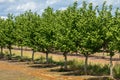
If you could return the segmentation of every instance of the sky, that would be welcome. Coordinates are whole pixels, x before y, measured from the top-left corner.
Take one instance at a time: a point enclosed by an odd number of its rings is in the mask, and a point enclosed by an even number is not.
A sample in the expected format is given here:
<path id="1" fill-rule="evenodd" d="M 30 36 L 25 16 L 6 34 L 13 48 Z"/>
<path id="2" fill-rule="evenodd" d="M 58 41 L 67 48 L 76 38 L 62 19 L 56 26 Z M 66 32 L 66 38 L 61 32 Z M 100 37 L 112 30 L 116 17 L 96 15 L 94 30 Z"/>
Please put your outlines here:
<path id="1" fill-rule="evenodd" d="M 69 6 L 71 5 L 76 1 L 78 2 L 78 7 L 81 7 L 83 1 L 85 1 L 89 3 L 91 3 L 92 1 L 93 5 L 94 6 L 98 5 L 99 7 L 104 3 L 102 2 L 107 1 L 107 5 L 111 5 L 112 3 L 113 7 L 113 11 L 115 11 L 115 10 L 118 6 L 120 9 L 120 0 L 4 0 L 0 0 L 0 17 L 2 18 L 6 18 L 8 13 L 10 13 L 16 16 L 20 14 L 26 12 L 24 11 L 32 10 L 34 12 L 38 12 L 36 13 L 41 14 L 44 10 L 46 8 L 49 6 L 53 8 L 55 10 L 64 10 Z"/>

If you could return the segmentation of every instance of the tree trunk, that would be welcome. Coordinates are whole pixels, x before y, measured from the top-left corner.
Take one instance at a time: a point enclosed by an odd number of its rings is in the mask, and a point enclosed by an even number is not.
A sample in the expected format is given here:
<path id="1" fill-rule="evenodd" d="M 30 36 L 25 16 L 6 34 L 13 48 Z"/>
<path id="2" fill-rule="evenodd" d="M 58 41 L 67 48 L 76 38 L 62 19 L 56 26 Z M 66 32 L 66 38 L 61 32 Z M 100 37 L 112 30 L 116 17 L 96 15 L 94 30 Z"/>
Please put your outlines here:
<path id="1" fill-rule="evenodd" d="M 119 54 L 119 60 L 120 58 L 120 52 Z"/>
<path id="2" fill-rule="evenodd" d="M 1 46 L 0 58 L 3 58 L 4 57 L 3 52 L 3 47 Z"/>
<path id="3" fill-rule="evenodd" d="M 48 51 L 46 51 L 46 63 L 48 64 L 49 63 L 48 56 Z"/>
<path id="4" fill-rule="evenodd" d="M 103 58 L 104 56 L 104 51 L 103 53 Z"/>
<path id="5" fill-rule="evenodd" d="M 103 55 L 102 55 L 104 59 L 105 55 L 106 48 L 103 48 Z"/>
<path id="6" fill-rule="evenodd" d="M 32 61 L 34 61 L 34 55 L 35 51 L 33 49 L 32 52 L 33 50 L 32 55 Z"/>
<path id="7" fill-rule="evenodd" d="M 104 59 L 104 51 L 102 56 L 103 56 Z"/>
<path id="8" fill-rule="evenodd" d="M 23 47 L 21 45 L 21 58 L 23 58 Z"/>
<path id="9" fill-rule="evenodd" d="M 113 65 L 112 60 L 112 56 L 110 54 L 110 76 L 113 77 Z"/>
<path id="10" fill-rule="evenodd" d="M 87 71 L 88 63 L 88 54 L 84 54 L 85 58 L 85 62 L 84 69 L 85 75 L 87 75 Z"/>
<path id="11" fill-rule="evenodd" d="M 13 58 L 12 57 L 11 45 L 10 47 L 9 45 L 9 52 L 10 54 L 9 59 Z"/>
<path id="12" fill-rule="evenodd" d="M 3 54 L 3 47 L 1 45 L 1 54 Z"/>
<path id="13" fill-rule="evenodd" d="M 78 55 L 78 51 L 76 51 L 76 57 Z"/>
<path id="14" fill-rule="evenodd" d="M 67 70 L 67 53 L 65 52 L 63 53 L 64 59 L 64 69 Z"/>

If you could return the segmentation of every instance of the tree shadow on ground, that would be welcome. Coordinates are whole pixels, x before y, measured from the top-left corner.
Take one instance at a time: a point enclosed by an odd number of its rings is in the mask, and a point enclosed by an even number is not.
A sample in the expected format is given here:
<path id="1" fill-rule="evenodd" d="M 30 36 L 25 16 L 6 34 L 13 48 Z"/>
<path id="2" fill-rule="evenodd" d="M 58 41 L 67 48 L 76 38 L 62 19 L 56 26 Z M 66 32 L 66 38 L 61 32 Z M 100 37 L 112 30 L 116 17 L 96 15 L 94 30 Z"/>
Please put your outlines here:
<path id="1" fill-rule="evenodd" d="M 87 77 L 85 80 L 116 80 L 114 79 L 109 76 L 97 75 L 87 75 L 88 79 Z M 67 76 L 87 76 L 86 75 L 83 75 L 83 73 L 84 72 L 78 71 L 73 71 L 68 73 L 64 73 L 61 75 Z M 81 73 L 82 73 L 82 74 L 81 74 Z"/>
<path id="2" fill-rule="evenodd" d="M 62 68 L 57 68 L 59 67 L 51 69 L 50 68 L 50 72 L 67 72 L 67 73 L 72 71 L 74 70 L 69 69 L 65 69 L 61 67 Z"/>
<path id="3" fill-rule="evenodd" d="M 52 69 L 49 71 L 54 72 L 61 72 L 62 74 L 60 75 L 67 76 L 83 76 L 84 74 L 84 72 L 83 71 L 75 70 L 76 71 L 69 69 L 66 70 L 62 69 Z"/>
<path id="4" fill-rule="evenodd" d="M 37 68 L 50 68 L 57 67 L 57 65 L 53 64 L 47 64 L 43 63 L 45 64 L 32 64 L 28 67 Z"/>
<path id="5" fill-rule="evenodd" d="M 83 80 L 115 80 L 111 78 L 109 76 L 97 75 L 86 75 L 88 76 L 84 75 L 83 71 L 77 70 L 74 71 L 69 69 L 67 70 L 63 70 L 59 68 L 60 69 L 56 68 L 58 69 L 52 69 L 49 71 L 54 72 L 61 72 L 61 75 L 66 76 L 76 76 L 85 77 L 85 79 Z M 86 77 L 87 77 L 87 78 L 86 79 Z"/>
<path id="6" fill-rule="evenodd" d="M 98 76 L 100 77 L 96 76 L 98 77 L 92 77 L 84 80 L 116 80 L 114 79 L 113 79 L 107 76 Z"/>

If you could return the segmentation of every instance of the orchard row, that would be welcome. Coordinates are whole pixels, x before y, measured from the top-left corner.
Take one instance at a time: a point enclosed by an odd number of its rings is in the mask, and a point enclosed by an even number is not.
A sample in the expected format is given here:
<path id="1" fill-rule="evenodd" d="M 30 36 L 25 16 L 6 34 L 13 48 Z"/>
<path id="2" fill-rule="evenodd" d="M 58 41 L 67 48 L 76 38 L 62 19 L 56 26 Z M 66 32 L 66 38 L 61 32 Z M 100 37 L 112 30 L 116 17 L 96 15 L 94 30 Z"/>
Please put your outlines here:
<path id="1" fill-rule="evenodd" d="M 24 13 L 17 16 L 11 15 L 13 14 L 8 14 L 8 18 L 6 19 L 0 19 L 0 40 L 1 54 L 2 52 L 4 47 L 8 48 L 10 52 L 10 55 L 12 55 L 11 48 L 12 50 L 12 45 L 22 46 L 21 47 L 21 58 L 23 55 L 23 47 L 26 46 L 32 49 L 33 51 L 33 55 L 32 59 L 34 59 L 34 52 L 39 51 L 45 52 L 46 54 L 46 62 L 48 62 L 48 54 L 54 50 L 54 51 L 58 51 L 63 52 L 63 53 L 65 60 L 65 70 L 67 67 L 67 54 L 71 52 L 79 52 L 79 53 L 84 55 L 85 57 L 85 65 L 84 70 L 87 75 L 87 71 L 88 59 L 89 55 L 97 52 L 102 51 L 106 52 L 110 54 L 110 74 L 112 77 L 112 69 L 113 67 L 112 62 L 112 58 L 114 55 L 116 51 L 120 51 L 120 13 L 118 7 L 114 13 L 113 13 L 112 9 L 112 5 L 108 6 L 107 7 L 106 2 L 104 2 L 101 9 L 100 10 L 98 6 L 94 7 L 93 7 L 92 3 L 87 4 L 86 2 L 82 2 L 82 7 L 78 8 L 77 2 L 76 1 L 73 5 L 69 6 L 68 6 L 66 10 L 58 10 L 54 11 L 51 7 L 47 7 L 41 15 L 31 11 L 27 11 Z"/>

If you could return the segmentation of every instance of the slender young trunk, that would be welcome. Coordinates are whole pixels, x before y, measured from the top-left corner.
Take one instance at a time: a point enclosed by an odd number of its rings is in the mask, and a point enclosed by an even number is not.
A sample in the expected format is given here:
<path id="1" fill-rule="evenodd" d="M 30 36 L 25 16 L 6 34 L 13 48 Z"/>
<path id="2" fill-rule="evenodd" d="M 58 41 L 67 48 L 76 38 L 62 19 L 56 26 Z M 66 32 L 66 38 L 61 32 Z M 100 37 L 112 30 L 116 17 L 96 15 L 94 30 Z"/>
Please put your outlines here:
<path id="1" fill-rule="evenodd" d="M 120 58 L 120 52 L 119 54 L 119 60 Z"/>
<path id="2" fill-rule="evenodd" d="M 13 58 L 12 57 L 11 45 L 9 47 L 9 51 L 10 55 L 9 59 Z"/>
<path id="3" fill-rule="evenodd" d="M 46 63 L 48 64 L 49 63 L 48 56 L 48 51 L 46 51 Z"/>
<path id="4" fill-rule="evenodd" d="M 85 56 L 85 62 L 84 69 L 85 75 L 87 75 L 87 71 L 88 63 L 88 53 L 83 55 Z"/>
<path id="5" fill-rule="evenodd" d="M 78 55 L 78 51 L 76 51 L 76 57 Z"/>
<path id="6" fill-rule="evenodd" d="M 34 54 L 35 52 L 33 48 L 32 52 L 33 50 L 32 55 L 32 61 L 34 61 Z"/>
<path id="7" fill-rule="evenodd" d="M 110 54 L 110 76 L 113 77 L 113 65 L 112 60 L 112 56 Z"/>
<path id="8" fill-rule="evenodd" d="M 65 52 L 63 53 L 64 59 L 64 69 L 68 70 L 67 69 L 67 53 Z"/>
<path id="9" fill-rule="evenodd" d="M 3 47 L 1 45 L 1 54 L 3 54 Z"/>
<path id="10" fill-rule="evenodd" d="M 4 57 L 3 52 L 3 47 L 1 46 L 0 58 L 3 58 Z"/>
<path id="11" fill-rule="evenodd" d="M 23 47 L 21 45 L 21 58 L 23 58 Z"/>
<path id="12" fill-rule="evenodd" d="M 12 56 L 12 53 L 11 48 L 9 48 L 10 56 Z"/>
<path id="13" fill-rule="evenodd" d="M 106 48 L 103 48 L 103 57 L 104 59 L 105 55 Z"/>
<path id="14" fill-rule="evenodd" d="M 103 56 L 104 59 L 104 51 L 102 56 Z"/>
<path id="15" fill-rule="evenodd" d="M 104 51 L 103 53 L 103 58 L 104 56 Z"/>

